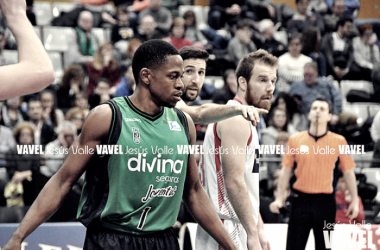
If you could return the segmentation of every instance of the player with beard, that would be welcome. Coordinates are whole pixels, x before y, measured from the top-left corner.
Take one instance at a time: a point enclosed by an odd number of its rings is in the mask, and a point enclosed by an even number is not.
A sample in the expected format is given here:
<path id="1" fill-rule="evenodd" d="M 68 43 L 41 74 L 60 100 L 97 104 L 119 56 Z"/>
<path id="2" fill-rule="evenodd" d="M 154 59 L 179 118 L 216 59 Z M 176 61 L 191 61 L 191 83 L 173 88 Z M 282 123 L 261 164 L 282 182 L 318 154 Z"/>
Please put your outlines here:
<path id="1" fill-rule="evenodd" d="M 179 51 L 183 61 L 184 72 L 182 77 L 182 81 L 184 85 L 183 94 L 181 98 L 182 100 L 177 103 L 176 108 L 188 113 L 196 124 L 206 124 L 216 122 L 235 116 L 241 115 L 246 119 L 252 121 L 253 125 L 256 126 L 256 121 L 260 121 L 259 113 L 267 113 L 267 110 L 245 105 L 222 105 L 210 103 L 199 106 L 187 106 L 198 97 L 204 82 L 206 71 L 206 63 L 209 56 L 208 52 L 195 47 L 185 46 Z"/>
<path id="2" fill-rule="evenodd" d="M 258 135 L 255 127 L 241 116 L 236 116 L 229 119 L 210 125 L 206 132 L 200 166 L 201 181 L 231 238 L 239 249 L 269 250 L 270 246 L 263 228 L 263 222 L 259 213 L 259 148 Z M 228 104 L 237 106 L 246 105 L 252 105 L 259 108 L 269 110 L 271 106 L 271 101 L 277 78 L 276 73 L 278 62 L 276 57 L 263 50 L 259 50 L 245 56 L 240 62 L 236 70 L 236 74 L 238 82 L 238 90 L 234 99 L 229 101 Z M 197 249 L 220 250 L 219 244 L 214 240 L 202 229 L 198 227 L 196 242 Z"/>

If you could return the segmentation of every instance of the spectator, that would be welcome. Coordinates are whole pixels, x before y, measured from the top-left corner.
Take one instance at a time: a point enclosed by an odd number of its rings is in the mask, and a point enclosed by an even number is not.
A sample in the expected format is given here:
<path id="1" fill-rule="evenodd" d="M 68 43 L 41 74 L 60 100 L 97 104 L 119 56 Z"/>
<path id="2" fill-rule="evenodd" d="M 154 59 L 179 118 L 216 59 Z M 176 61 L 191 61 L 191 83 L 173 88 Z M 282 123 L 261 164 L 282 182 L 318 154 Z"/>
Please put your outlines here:
<path id="1" fill-rule="evenodd" d="M 57 101 L 58 107 L 64 111 L 66 111 L 74 105 L 74 98 L 75 94 L 85 90 L 84 79 L 85 75 L 82 67 L 78 65 L 70 65 L 65 71 L 62 77 L 62 81 L 58 88 L 57 93 Z"/>
<path id="2" fill-rule="evenodd" d="M 335 32 L 337 27 L 337 23 L 339 20 L 340 19 L 344 17 L 345 5 L 345 0 L 334 0 L 331 9 L 332 14 L 326 14 L 323 19 L 324 19 L 325 28 L 325 32 L 328 33 Z"/>
<path id="3" fill-rule="evenodd" d="M 167 32 L 164 32 L 157 28 L 157 24 L 153 16 L 149 15 L 145 15 L 144 17 L 141 17 L 141 19 L 138 31 L 134 36 L 134 38 L 139 39 L 142 43 L 148 40 L 153 39 L 160 39 L 167 36 Z"/>
<path id="4" fill-rule="evenodd" d="M 37 196 L 44 183 L 37 183 L 41 180 L 40 175 L 40 155 L 36 155 L 31 153 L 25 154 L 18 154 L 16 146 L 8 152 L 6 156 L 7 166 L 7 172 L 8 176 L 12 183 L 17 184 L 22 182 L 23 188 L 23 205 L 27 206 L 31 205 Z M 34 129 L 34 125 L 28 122 L 24 122 L 17 125 L 14 130 L 14 138 L 18 146 L 19 145 L 33 145 L 35 132 Z"/>
<path id="5" fill-rule="evenodd" d="M 217 30 L 224 28 L 226 24 L 231 28 L 236 25 L 239 20 L 243 18 L 248 18 L 253 19 L 253 15 L 252 12 L 248 11 L 247 0 L 227 0 L 225 1 L 211 0 L 209 4 L 210 8 L 208 15 L 208 24 L 212 29 Z"/>
<path id="6" fill-rule="evenodd" d="M 93 24 L 93 14 L 89 11 L 85 10 L 80 13 L 78 18 L 78 22 L 77 26 L 74 31 L 71 35 L 67 37 L 68 45 L 68 50 L 65 55 L 66 56 L 65 61 L 66 65 L 70 65 L 75 63 L 80 64 L 85 68 L 86 68 L 87 63 L 91 62 L 96 51 L 99 45 L 99 41 L 97 36 L 92 32 Z"/>
<path id="7" fill-rule="evenodd" d="M 222 89 L 219 89 L 214 92 L 212 99 L 213 103 L 221 104 L 225 104 L 230 100 L 234 98 L 237 92 L 237 80 L 235 72 L 235 70 L 231 69 L 227 69 L 224 74 L 223 76 L 224 84 Z"/>
<path id="8" fill-rule="evenodd" d="M 380 62 L 379 48 L 377 44 L 376 45 L 377 40 L 377 36 L 373 31 L 372 24 L 363 24 L 359 26 L 359 31 L 360 37 L 353 38 L 354 61 L 358 69 L 357 73 L 361 76 L 363 80 L 372 81 L 372 71 L 375 64 Z"/>
<path id="9" fill-rule="evenodd" d="M 361 199 L 359 195 L 358 197 L 359 201 L 359 211 L 358 215 L 354 220 L 350 220 L 348 216 L 347 215 L 348 208 L 352 202 L 352 198 L 347 186 L 346 182 L 344 178 L 341 173 L 341 175 L 338 179 L 337 184 L 338 189 L 335 193 L 336 201 L 336 209 L 337 207 L 335 222 L 341 224 L 359 224 L 366 220 L 365 219 L 363 204 Z"/>
<path id="10" fill-rule="evenodd" d="M 43 120 L 48 124 L 52 124 L 55 130 L 57 129 L 59 125 L 64 119 L 64 115 L 62 111 L 63 110 L 58 109 L 57 106 L 55 93 L 50 90 L 46 89 L 40 93 L 40 99 L 42 103 L 43 112 L 42 113 Z"/>
<path id="11" fill-rule="evenodd" d="M 310 13 L 313 12 L 315 12 L 323 16 L 328 11 L 328 7 L 325 1 L 326 0 L 309 0 L 308 9 L 307 11 Z"/>
<path id="12" fill-rule="evenodd" d="M 49 178 L 58 171 L 62 164 L 65 156 L 68 152 L 68 150 L 73 143 L 77 136 L 77 131 L 76 127 L 72 122 L 68 121 L 63 121 L 60 125 L 58 129 L 58 135 L 57 139 L 47 144 L 45 150 L 46 163 L 47 171 L 46 173 Z"/>
<path id="13" fill-rule="evenodd" d="M 302 112 L 300 107 L 289 93 L 285 92 L 280 92 L 277 96 L 273 104 L 272 105 L 272 110 L 277 107 L 282 108 L 280 109 L 286 110 L 289 116 L 289 124 L 290 124 L 298 131 L 300 131 L 307 130 L 308 126 L 308 120 L 305 114 Z M 271 111 L 268 116 L 270 117 L 271 115 Z"/>
<path id="14" fill-rule="evenodd" d="M 286 132 L 290 135 L 292 135 L 298 132 L 290 123 L 289 125 L 289 116 L 286 110 L 277 107 L 276 106 L 271 113 L 271 117 L 269 119 L 268 125 L 265 129 L 261 131 L 261 138 L 262 144 L 267 145 L 275 145 L 277 137 L 278 136 L 280 132 Z"/>
<path id="15" fill-rule="evenodd" d="M 307 11 L 309 3 L 309 0 L 296 0 L 296 12 L 293 16 L 287 23 L 287 29 L 290 34 L 301 33 L 306 28 L 311 26 L 315 26 L 319 28 L 322 33 L 324 32 L 324 23 L 322 18 L 318 13 L 314 12 L 308 13 Z"/>
<path id="16" fill-rule="evenodd" d="M 2 107 L 2 124 L 7 127 L 13 130 L 15 126 L 19 123 L 24 122 L 25 119 L 26 121 L 26 116 L 21 110 L 21 106 L 22 98 L 19 96 L 15 96 L 17 97 L 10 98 L 6 100 L 5 101 L 3 106 Z"/>
<path id="17" fill-rule="evenodd" d="M 112 52 L 113 47 L 111 43 L 107 42 L 100 43 L 100 45 L 96 53 L 94 60 L 88 64 L 87 70 L 89 79 L 87 90 L 89 97 L 93 92 L 95 85 L 96 81 L 100 78 L 107 78 L 110 84 L 110 88 L 114 87 L 118 83 L 120 79 L 120 74 L 119 67 L 116 61 L 113 57 Z M 117 88 L 113 88 L 113 92 L 114 94 Z"/>
<path id="18" fill-rule="evenodd" d="M 110 82 L 108 79 L 104 78 L 99 78 L 96 83 L 96 86 L 93 93 L 89 96 L 89 101 L 90 109 L 92 109 L 100 104 L 105 102 L 109 100 L 111 98 L 109 94 L 110 86 Z"/>
<path id="19" fill-rule="evenodd" d="M 85 114 L 81 108 L 75 107 L 73 108 L 72 108 L 66 113 L 65 120 L 72 122 L 76 127 L 77 131 L 77 135 L 79 135 L 81 132 L 84 122 L 85 118 Z"/>
<path id="20" fill-rule="evenodd" d="M 337 26 L 336 32 L 331 33 L 327 34 L 323 37 L 321 45 L 321 49 L 322 53 L 326 56 L 327 66 L 327 74 L 333 76 L 335 80 L 340 81 L 344 79 L 353 79 L 353 75 L 350 72 L 354 59 L 353 54 L 353 48 L 352 43 L 349 38 L 349 36 L 353 26 L 353 19 L 344 17 L 338 21 Z"/>
<path id="21" fill-rule="evenodd" d="M 266 19 L 275 20 L 277 15 L 275 6 L 273 5 L 272 0 L 248 0 L 247 3 L 248 8 L 253 14 L 253 20 L 256 21 L 260 21 Z"/>
<path id="22" fill-rule="evenodd" d="M 198 27 L 196 17 L 194 11 L 190 10 L 187 10 L 183 15 L 185 22 L 186 29 L 185 33 L 185 37 L 193 43 L 193 46 L 200 48 L 204 48 L 203 42 L 204 43 L 208 42 Z"/>
<path id="23" fill-rule="evenodd" d="M 169 32 L 172 25 L 173 20 L 171 12 L 166 8 L 162 6 L 162 0 L 151 0 L 151 2 L 150 7 L 147 8 L 141 11 L 139 15 L 140 23 L 141 24 L 144 17 L 148 15 L 152 16 L 155 21 L 157 24 L 157 28 L 163 32 L 163 33 L 167 33 Z"/>
<path id="24" fill-rule="evenodd" d="M 258 29 L 260 33 L 258 38 L 254 41 L 258 48 L 260 48 L 266 50 L 270 53 L 278 57 L 284 54 L 287 50 L 285 45 L 279 41 L 274 37 L 275 32 L 274 25 L 273 21 L 269 19 L 265 19 L 259 22 Z"/>
<path id="25" fill-rule="evenodd" d="M 86 118 L 90 110 L 88 108 L 88 97 L 86 93 L 82 91 L 83 92 L 76 93 L 75 96 L 75 102 L 74 107 L 76 107 L 81 108 L 84 113 Z"/>
<path id="26" fill-rule="evenodd" d="M 192 42 L 185 37 L 186 29 L 185 22 L 184 18 L 180 17 L 176 17 L 173 22 L 173 24 L 171 28 L 171 34 L 170 38 L 171 44 L 179 50 L 183 47 L 186 46 L 192 46 Z"/>
<path id="27" fill-rule="evenodd" d="M 327 76 L 327 65 L 326 58 L 324 54 L 320 52 L 321 36 L 320 30 L 316 27 L 307 27 L 303 32 L 303 47 L 302 54 L 309 56 L 314 61 L 318 64 L 319 74 L 322 77 Z"/>
<path id="28" fill-rule="evenodd" d="M 341 97 L 339 92 L 333 85 L 331 81 L 327 78 L 318 78 L 318 70 L 316 62 L 313 62 L 305 64 L 304 69 L 304 80 L 293 84 L 288 94 L 294 95 L 298 95 L 302 97 L 302 111 L 306 114 L 309 112 L 311 105 L 316 98 L 323 97 L 328 102 L 331 109 L 330 111 L 332 115 L 330 123 L 331 125 L 335 125 L 339 120 L 339 115 L 342 111 L 342 104 Z"/>
<path id="29" fill-rule="evenodd" d="M 117 9 L 117 22 L 116 24 L 112 26 L 111 35 L 111 41 L 113 45 L 117 48 L 119 52 L 124 53 L 125 53 L 128 45 L 129 40 L 133 37 L 134 33 L 134 32 L 130 24 L 128 16 L 129 16 L 128 7 L 126 6 L 119 6 Z"/>
<path id="30" fill-rule="evenodd" d="M 42 145 L 43 150 L 45 148 L 46 144 L 54 140 L 55 138 L 55 134 L 53 125 L 48 123 L 44 121 L 42 116 L 43 112 L 43 109 L 41 100 L 36 98 L 31 98 L 28 102 L 28 107 L 27 114 L 30 122 L 33 124 L 34 128 L 34 143 L 37 145 Z"/>
<path id="31" fill-rule="evenodd" d="M 239 20 L 236 26 L 236 29 L 235 36 L 229 41 L 228 46 L 228 53 L 230 57 L 231 61 L 235 63 L 235 66 L 237 66 L 240 60 L 247 54 L 251 52 L 253 52 L 257 50 L 256 46 L 251 39 L 252 31 L 251 33 L 249 20 L 245 19 L 241 20 Z"/>
<path id="32" fill-rule="evenodd" d="M 350 18 L 354 18 L 360 8 L 360 1 L 358 0 L 344 0 L 345 4 L 344 13 L 344 15 L 350 17 Z M 330 9 L 333 11 L 333 3 L 337 0 L 325 0 L 328 7 Z"/>
<path id="33" fill-rule="evenodd" d="M 292 83 L 304 80 L 303 79 L 303 68 L 305 64 L 312 61 L 311 58 L 301 53 L 303 47 L 302 44 L 302 34 L 297 34 L 289 37 L 288 48 L 288 52 L 279 57 L 279 64 L 278 73 L 279 79 L 276 87 L 278 91 L 285 91 L 285 92 L 289 90 Z"/>
<path id="34" fill-rule="evenodd" d="M 116 86 L 117 90 L 116 91 L 115 97 L 128 96 L 132 95 L 136 86 L 135 80 L 133 76 L 132 67 L 131 65 L 130 65 L 125 73 L 124 77 L 121 78 L 121 82 Z"/>

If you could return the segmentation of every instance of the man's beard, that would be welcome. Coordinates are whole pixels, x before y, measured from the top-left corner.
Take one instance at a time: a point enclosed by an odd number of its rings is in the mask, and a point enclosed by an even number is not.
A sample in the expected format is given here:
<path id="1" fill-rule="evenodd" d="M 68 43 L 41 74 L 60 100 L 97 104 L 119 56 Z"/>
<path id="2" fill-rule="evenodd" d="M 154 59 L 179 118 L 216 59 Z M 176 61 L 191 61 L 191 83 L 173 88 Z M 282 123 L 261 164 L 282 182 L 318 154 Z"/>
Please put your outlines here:
<path id="1" fill-rule="evenodd" d="M 271 107 L 271 101 L 269 103 L 265 103 L 261 102 L 261 98 L 264 96 L 260 96 L 260 98 L 257 98 L 250 95 L 251 91 L 251 89 L 249 85 L 248 84 L 246 95 L 246 101 L 248 105 L 251 105 L 257 108 L 260 108 L 265 109 L 269 111 Z M 271 93 L 270 95 L 272 100 L 273 95 Z"/>
<path id="2" fill-rule="evenodd" d="M 197 98 L 198 94 L 194 97 L 190 96 L 187 94 L 187 90 L 185 89 L 182 96 L 181 97 L 184 102 L 189 102 L 193 101 Z"/>

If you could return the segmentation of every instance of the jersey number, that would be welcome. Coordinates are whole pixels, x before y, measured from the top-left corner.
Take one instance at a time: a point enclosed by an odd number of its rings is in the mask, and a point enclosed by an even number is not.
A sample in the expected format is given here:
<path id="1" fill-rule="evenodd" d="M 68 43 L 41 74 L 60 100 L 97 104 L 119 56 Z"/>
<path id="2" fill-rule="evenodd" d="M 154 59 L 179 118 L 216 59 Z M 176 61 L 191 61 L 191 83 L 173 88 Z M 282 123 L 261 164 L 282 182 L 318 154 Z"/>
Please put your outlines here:
<path id="1" fill-rule="evenodd" d="M 253 166 L 252 173 L 259 173 L 259 150 L 257 149 L 255 149 L 255 158 Z"/>
<path id="2" fill-rule="evenodd" d="M 137 227 L 139 230 L 143 230 L 142 229 L 144 226 L 146 219 L 146 218 L 148 214 L 151 209 L 151 207 L 145 207 L 143 210 L 142 215 L 141 215 L 139 223 Z"/>

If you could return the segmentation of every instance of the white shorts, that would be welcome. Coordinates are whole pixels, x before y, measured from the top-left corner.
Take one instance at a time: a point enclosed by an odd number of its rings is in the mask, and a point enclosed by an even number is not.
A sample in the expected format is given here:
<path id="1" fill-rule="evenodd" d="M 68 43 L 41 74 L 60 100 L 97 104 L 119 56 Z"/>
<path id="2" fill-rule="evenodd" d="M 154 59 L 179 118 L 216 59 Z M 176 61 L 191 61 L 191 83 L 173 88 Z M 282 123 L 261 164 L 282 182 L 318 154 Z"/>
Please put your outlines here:
<path id="1" fill-rule="evenodd" d="M 247 236 L 246 232 L 241 223 L 235 221 L 229 220 L 225 220 L 221 222 L 223 222 L 224 226 L 229 234 L 231 238 L 239 250 L 247 250 Z M 197 229 L 196 239 L 195 250 L 220 250 L 224 249 L 200 226 L 199 225 Z"/>

